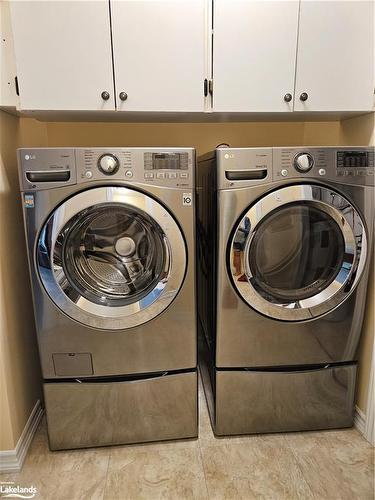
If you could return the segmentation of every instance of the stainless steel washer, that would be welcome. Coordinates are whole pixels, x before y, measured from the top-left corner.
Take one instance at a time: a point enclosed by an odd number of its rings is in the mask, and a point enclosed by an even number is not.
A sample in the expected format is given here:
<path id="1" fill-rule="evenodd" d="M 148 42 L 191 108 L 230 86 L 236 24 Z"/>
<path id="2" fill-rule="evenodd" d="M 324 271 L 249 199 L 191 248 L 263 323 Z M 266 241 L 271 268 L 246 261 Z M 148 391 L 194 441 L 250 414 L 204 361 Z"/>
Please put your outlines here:
<path id="1" fill-rule="evenodd" d="M 53 149 L 19 149 L 19 168 L 38 340 L 42 369 L 51 450 L 109 444 L 192 437 L 197 435 L 197 384 L 196 359 L 194 182 L 195 150 L 172 148 L 120 148 L 107 151 L 101 148 Z"/>
<path id="2" fill-rule="evenodd" d="M 202 367 L 215 431 L 218 435 L 341 427 L 352 425 L 357 362 L 356 355 L 363 317 L 372 244 L 374 201 L 374 148 L 317 148 L 221 148 L 199 160 L 197 194 L 198 216 L 199 298 L 199 322 L 201 333 Z"/>

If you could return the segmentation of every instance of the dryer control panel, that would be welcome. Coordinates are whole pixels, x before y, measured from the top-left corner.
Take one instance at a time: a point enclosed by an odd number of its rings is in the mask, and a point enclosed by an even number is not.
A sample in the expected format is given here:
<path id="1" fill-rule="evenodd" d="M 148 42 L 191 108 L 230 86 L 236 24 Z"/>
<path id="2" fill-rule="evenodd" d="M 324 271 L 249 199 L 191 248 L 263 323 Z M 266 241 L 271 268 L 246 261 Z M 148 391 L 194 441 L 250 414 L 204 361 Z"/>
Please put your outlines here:
<path id="1" fill-rule="evenodd" d="M 352 147 L 344 147 L 340 148 L 332 147 L 312 148 L 273 148 L 273 180 L 295 178 L 319 178 L 333 180 L 338 180 L 343 183 L 363 185 L 374 185 L 374 148 Z"/>
<path id="2" fill-rule="evenodd" d="M 275 148 L 221 148 L 216 150 L 218 170 L 217 185 L 219 189 L 238 188 L 275 181 L 286 181 L 298 179 L 315 179 L 335 181 L 346 184 L 375 186 L 374 147 L 277 147 Z"/>
<path id="3" fill-rule="evenodd" d="M 195 150 L 190 148 L 76 148 L 33 148 L 19 150 L 20 182 L 22 190 L 32 190 L 58 188 L 63 185 L 80 184 L 95 182 L 122 181 L 140 184 L 183 189 L 188 188 L 192 189 L 194 185 L 195 161 Z"/>

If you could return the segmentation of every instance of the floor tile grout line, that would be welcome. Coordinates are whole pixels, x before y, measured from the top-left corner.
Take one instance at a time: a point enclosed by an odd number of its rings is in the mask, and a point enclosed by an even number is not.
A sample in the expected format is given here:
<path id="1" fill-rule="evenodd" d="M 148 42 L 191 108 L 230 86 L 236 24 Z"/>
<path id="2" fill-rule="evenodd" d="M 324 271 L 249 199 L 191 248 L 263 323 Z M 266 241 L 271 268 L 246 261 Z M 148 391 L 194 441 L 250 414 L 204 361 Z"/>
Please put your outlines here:
<path id="1" fill-rule="evenodd" d="M 202 413 L 205 411 L 208 412 L 208 406 L 205 397 L 203 398 L 203 402 L 199 401 L 199 393 L 198 395 L 198 412 L 199 410 L 198 417 L 198 447 L 200 458 L 205 484 L 206 489 L 207 499 L 210 500 L 209 488 L 208 486 L 205 467 L 204 462 L 202 450 L 201 441 L 199 434 L 200 421 L 202 417 Z M 205 405 L 205 407 L 201 409 L 200 406 L 201 404 Z M 212 432 L 212 427 L 211 430 Z"/>
<path id="2" fill-rule="evenodd" d="M 209 491 L 207 480 L 206 473 L 203 456 L 202 451 L 199 440 L 198 441 L 198 446 L 201 463 L 205 484 L 207 495 L 207 499 L 210 500 L 210 496 Z"/>
<path id="3" fill-rule="evenodd" d="M 109 450 L 107 468 L 105 478 L 105 483 L 104 485 L 102 499 L 100 500 L 104 500 L 107 487 L 108 483 L 108 479 L 110 463 L 112 454 L 112 449 L 110 448 Z"/>

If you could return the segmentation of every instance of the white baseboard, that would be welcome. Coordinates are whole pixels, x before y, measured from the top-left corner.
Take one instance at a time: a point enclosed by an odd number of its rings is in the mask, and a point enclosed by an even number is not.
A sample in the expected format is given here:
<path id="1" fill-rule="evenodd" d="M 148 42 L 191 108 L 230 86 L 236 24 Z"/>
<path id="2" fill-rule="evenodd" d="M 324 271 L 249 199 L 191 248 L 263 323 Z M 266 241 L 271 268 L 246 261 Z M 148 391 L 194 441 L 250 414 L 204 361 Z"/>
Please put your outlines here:
<path id="1" fill-rule="evenodd" d="M 363 435 L 365 434 L 366 426 L 366 416 L 362 410 L 357 406 L 355 406 L 354 421 L 354 425 L 361 434 Z"/>
<path id="2" fill-rule="evenodd" d="M 24 461 L 29 447 L 36 431 L 43 414 L 43 410 L 39 399 L 35 405 L 31 413 L 19 439 L 16 446 L 13 450 L 0 451 L 0 472 L 17 472 L 21 470 Z"/>

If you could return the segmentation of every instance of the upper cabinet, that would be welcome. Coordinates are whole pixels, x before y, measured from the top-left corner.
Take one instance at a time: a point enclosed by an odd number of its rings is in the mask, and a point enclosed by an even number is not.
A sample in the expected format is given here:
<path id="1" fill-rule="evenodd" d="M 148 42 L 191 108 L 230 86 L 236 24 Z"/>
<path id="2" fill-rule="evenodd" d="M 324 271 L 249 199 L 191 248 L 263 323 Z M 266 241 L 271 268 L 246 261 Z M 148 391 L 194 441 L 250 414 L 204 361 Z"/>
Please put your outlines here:
<path id="1" fill-rule="evenodd" d="M 214 0 L 213 39 L 213 110 L 230 112 L 284 112 L 293 111 L 293 103 L 299 4 L 295 1 L 274 1 Z"/>
<path id="2" fill-rule="evenodd" d="M 366 111 L 371 109 L 373 104 L 374 80 L 374 3 L 370 1 L 321 1 L 301 0 L 300 13 L 296 81 L 296 96 L 294 109 L 298 111 Z"/>
<path id="3" fill-rule="evenodd" d="M 111 110 L 118 109 L 126 111 L 204 111 L 203 83 L 205 76 L 206 0 L 136 0 L 109 0 L 70 1 L 51 0 L 47 1 L 12 1 L 12 13 L 21 110 Z"/>
<path id="4" fill-rule="evenodd" d="M 213 42 L 213 111 L 249 112 L 310 111 L 368 111 L 372 109 L 374 86 L 373 53 L 374 42 L 373 38 L 374 20 L 372 1 L 318 1 L 310 0 L 290 1 L 214 0 Z"/>
<path id="5" fill-rule="evenodd" d="M 19 110 L 61 111 L 87 111 L 116 110 L 122 112 L 166 112 L 263 113 L 322 112 L 339 113 L 372 111 L 374 103 L 374 4 L 371 0 L 106 0 L 11 0 L 11 14 L 19 92 Z M 4 83 L 11 87 L 14 70 L 10 69 Z"/>
<path id="6" fill-rule="evenodd" d="M 204 111 L 204 102 L 203 83 L 205 78 L 206 0 L 156 0 L 152 1 L 116 0 L 111 2 L 114 67 L 118 109 L 129 111 L 158 111 L 163 112 L 186 111 Z"/>
<path id="7" fill-rule="evenodd" d="M 115 106 L 111 48 L 109 3 L 105 0 L 89 1 L 27 1 L 11 1 L 11 10 L 21 110 L 113 110 Z"/>

